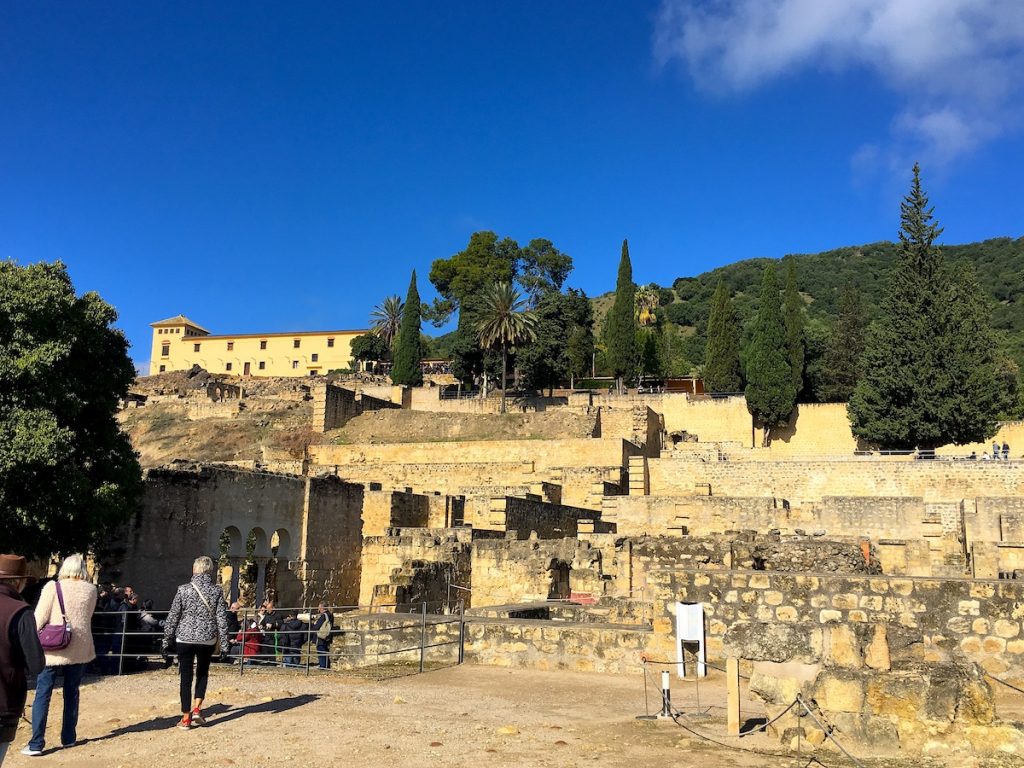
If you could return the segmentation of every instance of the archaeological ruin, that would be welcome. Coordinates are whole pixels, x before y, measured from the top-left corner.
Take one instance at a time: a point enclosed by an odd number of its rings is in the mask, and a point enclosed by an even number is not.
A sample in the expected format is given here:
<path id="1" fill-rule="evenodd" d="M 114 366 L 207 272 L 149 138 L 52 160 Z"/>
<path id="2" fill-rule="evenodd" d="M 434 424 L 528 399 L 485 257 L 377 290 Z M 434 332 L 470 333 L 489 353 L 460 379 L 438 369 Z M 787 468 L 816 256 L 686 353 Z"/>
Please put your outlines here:
<path id="1" fill-rule="evenodd" d="M 930 754 L 1024 752 L 1024 732 L 997 716 L 994 688 L 1024 681 L 1024 438 L 1024 422 L 1002 424 L 998 439 L 1014 446 L 1010 461 L 967 459 L 988 446 L 945 447 L 934 460 L 859 451 L 841 405 L 800 406 L 791 423 L 765 448 L 742 399 L 669 394 L 621 395 L 568 392 L 513 402 L 515 413 L 498 418 L 494 400 L 443 398 L 442 387 L 394 388 L 382 381 L 248 380 L 205 374 L 143 378 L 121 415 L 147 466 L 144 507 L 116 538 L 104 562 L 104 579 L 145 584 L 146 593 L 166 603 L 197 553 L 220 558 L 225 591 L 251 602 L 272 594 L 281 605 L 308 606 L 325 599 L 353 634 L 334 648 L 339 666 L 357 663 L 384 642 L 381 632 L 403 612 L 427 605 L 432 616 L 462 615 L 463 621 L 427 623 L 426 630 L 438 643 L 457 633 L 466 663 L 639 675 L 647 659 L 667 662 L 677 675 L 731 669 L 763 704 L 773 732 L 787 746 L 796 736 L 823 750 L 836 748 L 792 703 L 800 697 L 842 742 L 864 753 Z"/>

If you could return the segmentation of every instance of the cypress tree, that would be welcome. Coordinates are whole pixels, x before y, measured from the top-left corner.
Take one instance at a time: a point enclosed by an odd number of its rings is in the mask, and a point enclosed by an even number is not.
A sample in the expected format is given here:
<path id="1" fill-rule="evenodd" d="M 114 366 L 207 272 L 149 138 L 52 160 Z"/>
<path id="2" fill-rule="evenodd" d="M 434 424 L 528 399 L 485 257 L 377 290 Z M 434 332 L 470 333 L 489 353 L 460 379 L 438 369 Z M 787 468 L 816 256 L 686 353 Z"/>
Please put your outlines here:
<path id="1" fill-rule="evenodd" d="M 413 270 L 405 304 L 399 333 L 395 348 L 391 377 L 393 384 L 415 386 L 422 385 L 423 377 L 421 366 L 422 352 L 420 335 L 421 329 L 421 304 L 416 282 L 416 272 Z"/>
<path id="2" fill-rule="evenodd" d="M 705 388 L 710 392 L 739 392 L 742 386 L 742 373 L 739 353 L 740 339 L 740 329 L 738 320 L 729 291 L 720 279 L 714 294 L 708 321 L 704 373 Z"/>
<path id="3" fill-rule="evenodd" d="M 795 393 L 798 397 L 803 388 L 803 378 L 805 355 L 805 344 L 804 333 L 805 321 L 803 301 L 797 289 L 795 259 L 789 256 L 786 260 L 786 276 L 783 306 L 786 334 L 786 341 L 793 385 Z"/>
<path id="4" fill-rule="evenodd" d="M 785 324 L 779 294 L 774 265 L 769 263 L 763 275 L 759 307 L 755 322 L 754 331 L 747 359 L 747 384 L 745 392 L 748 409 L 764 429 L 764 444 L 769 445 L 772 428 L 785 424 L 795 406 L 796 394 L 789 359 Z"/>
<path id="5" fill-rule="evenodd" d="M 622 392 L 623 380 L 633 375 L 639 358 L 636 332 L 637 326 L 635 315 L 635 286 L 632 280 L 632 271 L 628 248 L 628 240 L 623 241 L 614 301 L 607 318 L 606 342 L 607 346 L 607 361 L 616 379 L 618 391 Z"/>
<path id="6" fill-rule="evenodd" d="M 863 374 L 847 407 L 854 435 L 882 447 L 898 449 L 931 449 L 950 442 L 960 443 L 985 440 L 996 431 L 996 419 L 1005 402 L 1005 388 L 999 384 L 988 306 L 971 272 L 962 270 L 950 272 L 943 267 L 941 256 L 933 242 L 943 230 L 933 220 L 933 211 L 920 185 L 919 166 L 914 164 L 911 190 L 901 204 L 900 252 L 878 320 L 870 327 L 862 360 Z"/>
<path id="7" fill-rule="evenodd" d="M 824 376 L 825 382 L 822 388 L 822 397 L 825 402 L 848 402 L 860 377 L 860 365 L 864 347 L 864 336 L 866 324 L 861 294 L 853 282 L 847 284 L 840 298 L 837 322 L 824 359 Z"/>

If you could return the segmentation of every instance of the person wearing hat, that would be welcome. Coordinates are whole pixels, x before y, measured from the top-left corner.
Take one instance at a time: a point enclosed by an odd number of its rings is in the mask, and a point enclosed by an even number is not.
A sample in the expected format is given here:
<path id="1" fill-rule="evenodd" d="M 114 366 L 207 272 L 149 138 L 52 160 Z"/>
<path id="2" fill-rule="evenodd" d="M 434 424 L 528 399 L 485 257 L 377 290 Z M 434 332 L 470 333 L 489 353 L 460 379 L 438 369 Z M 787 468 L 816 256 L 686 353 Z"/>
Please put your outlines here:
<path id="1" fill-rule="evenodd" d="M 29 582 L 36 580 L 27 574 L 27 560 L 23 557 L 11 554 L 0 554 L 0 766 L 4 762 L 4 758 L 13 739 L 27 699 L 27 674 L 36 675 L 42 670 L 45 662 L 43 652 L 38 639 L 35 618 L 30 606 L 21 598 L 20 593 Z"/>

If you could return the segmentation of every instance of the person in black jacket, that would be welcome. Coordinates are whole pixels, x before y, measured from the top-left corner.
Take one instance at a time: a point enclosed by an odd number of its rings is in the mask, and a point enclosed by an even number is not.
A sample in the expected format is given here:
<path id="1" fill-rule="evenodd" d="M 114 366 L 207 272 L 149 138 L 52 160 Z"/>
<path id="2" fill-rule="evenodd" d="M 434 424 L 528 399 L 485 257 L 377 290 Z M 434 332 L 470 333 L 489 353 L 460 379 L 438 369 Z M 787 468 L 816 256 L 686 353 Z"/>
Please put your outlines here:
<path id="1" fill-rule="evenodd" d="M 31 608 L 22 598 L 20 593 L 31 579 L 27 574 L 27 562 L 24 557 L 3 553 L 0 557 L 0 630 L 6 634 L 0 641 L 0 765 L 2 765 L 10 744 L 13 740 L 27 699 L 27 674 L 36 675 L 45 667 L 45 657 L 39 642 L 34 614 Z"/>
<path id="2" fill-rule="evenodd" d="M 285 618 L 281 626 L 280 641 L 284 666 L 300 666 L 299 651 L 306 637 L 305 625 L 293 613 L 289 613 Z"/>

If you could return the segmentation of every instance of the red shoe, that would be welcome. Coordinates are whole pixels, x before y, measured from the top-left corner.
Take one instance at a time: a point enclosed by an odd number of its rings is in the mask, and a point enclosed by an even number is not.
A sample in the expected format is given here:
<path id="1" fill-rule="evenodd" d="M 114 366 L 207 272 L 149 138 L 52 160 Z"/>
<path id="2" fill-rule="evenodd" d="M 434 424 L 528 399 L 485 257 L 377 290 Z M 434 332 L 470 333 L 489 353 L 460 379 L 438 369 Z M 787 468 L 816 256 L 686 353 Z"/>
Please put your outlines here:
<path id="1" fill-rule="evenodd" d="M 198 707 L 192 710 L 191 715 L 191 720 L 194 725 L 199 726 L 206 726 L 206 720 L 202 715 Z"/>
<path id="2" fill-rule="evenodd" d="M 187 713 L 182 716 L 180 721 L 178 722 L 177 727 L 181 729 L 191 729 L 192 725 L 192 714 Z"/>

